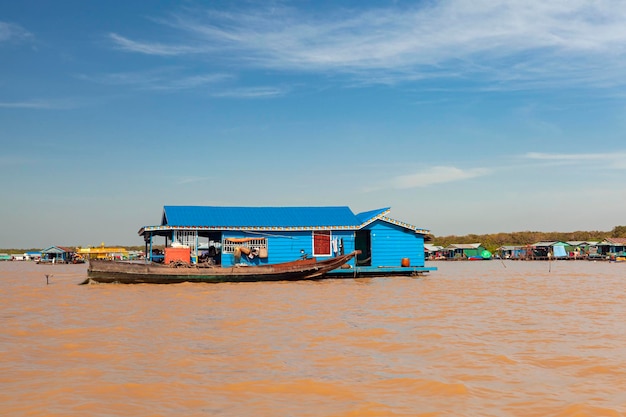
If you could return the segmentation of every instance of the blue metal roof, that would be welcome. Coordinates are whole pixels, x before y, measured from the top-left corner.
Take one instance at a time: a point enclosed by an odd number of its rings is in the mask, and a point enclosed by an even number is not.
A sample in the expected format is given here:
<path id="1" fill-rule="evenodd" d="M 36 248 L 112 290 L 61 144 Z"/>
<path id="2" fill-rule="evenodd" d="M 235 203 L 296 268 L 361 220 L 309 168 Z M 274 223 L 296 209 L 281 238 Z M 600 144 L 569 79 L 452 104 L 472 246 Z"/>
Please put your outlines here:
<path id="1" fill-rule="evenodd" d="M 394 220 L 385 216 L 391 208 L 383 208 L 360 213 L 355 215 L 348 206 L 298 207 L 236 207 L 214 206 L 164 206 L 161 226 L 144 226 L 139 231 L 140 236 L 149 231 L 158 231 L 180 229 L 226 230 L 303 230 L 328 229 L 358 230 L 378 220 L 390 223 L 424 234 L 430 234 L 428 230 L 420 229 L 407 223 Z"/>
<path id="2" fill-rule="evenodd" d="M 367 222 L 370 222 L 378 217 L 382 216 L 383 215 L 388 212 L 389 212 L 390 208 L 388 207 L 386 208 L 378 209 L 360 213 L 356 215 L 360 223 L 363 224 Z"/>
<path id="3" fill-rule="evenodd" d="M 214 228 L 225 227 L 324 227 L 330 226 L 357 227 L 362 223 L 354 214 L 349 207 L 344 206 L 330 207 L 235 207 L 213 206 L 165 206 L 161 225 L 186 227 L 197 226 L 202 226 Z"/>

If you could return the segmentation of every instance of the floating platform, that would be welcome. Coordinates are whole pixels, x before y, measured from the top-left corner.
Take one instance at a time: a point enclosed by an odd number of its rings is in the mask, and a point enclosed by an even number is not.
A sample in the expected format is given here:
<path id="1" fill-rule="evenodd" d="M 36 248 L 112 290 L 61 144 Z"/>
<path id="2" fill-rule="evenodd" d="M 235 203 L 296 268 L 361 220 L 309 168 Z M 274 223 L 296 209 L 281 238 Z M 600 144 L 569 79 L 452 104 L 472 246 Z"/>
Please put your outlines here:
<path id="1" fill-rule="evenodd" d="M 391 276 L 416 276 L 423 275 L 432 271 L 436 271 L 438 267 L 417 267 L 383 266 L 379 267 L 357 266 L 358 267 L 337 269 L 330 271 L 325 275 L 329 278 L 334 278 L 370 277 Z"/>

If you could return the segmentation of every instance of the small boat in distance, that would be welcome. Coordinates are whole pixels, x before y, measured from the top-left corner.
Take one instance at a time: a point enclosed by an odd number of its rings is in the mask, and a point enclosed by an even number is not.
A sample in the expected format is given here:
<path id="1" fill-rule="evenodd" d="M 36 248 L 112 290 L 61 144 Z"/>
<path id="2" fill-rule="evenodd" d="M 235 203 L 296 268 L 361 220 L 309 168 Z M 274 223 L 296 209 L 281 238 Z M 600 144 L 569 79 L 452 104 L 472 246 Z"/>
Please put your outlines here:
<path id="1" fill-rule="evenodd" d="M 167 265 L 150 262 L 128 261 L 116 261 L 96 259 L 89 260 L 88 277 L 82 284 L 87 284 L 92 282 L 101 283 L 120 283 L 127 284 L 144 283 L 163 284 L 167 283 L 200 282 L 214 283 L 223 282 L 247 282 L 321 279 L 330 271 L 343 267 L 346 263 L 360 252 L 358 250 L 351 253 L 319 261 L 315 258 L 298 260 L 290 262 L 255 266 L 236 265 L 229 267 L 210 265 L 205 266 L 174 263 Z"/>

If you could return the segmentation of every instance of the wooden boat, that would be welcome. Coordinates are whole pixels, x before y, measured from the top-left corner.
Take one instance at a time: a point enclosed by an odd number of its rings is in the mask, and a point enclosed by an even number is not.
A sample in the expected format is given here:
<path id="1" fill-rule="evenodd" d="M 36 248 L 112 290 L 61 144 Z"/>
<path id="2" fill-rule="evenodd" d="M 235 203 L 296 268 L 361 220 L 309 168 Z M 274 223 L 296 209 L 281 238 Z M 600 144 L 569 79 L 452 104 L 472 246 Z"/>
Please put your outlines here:
<path id="1" fill-rule="evenodd" d="M 126 284 L 141 283 L 152 283 L 156 284 L 190 282 L 247 282 L 293 280 L 307 280 L 323 278 L 328 272 L 340 268 L 361 251 L 356 251 L 348 254 L 320 261 L 314 258 L 283 263 L 257 266 L 234 266 L 230 267 L 185 265 L 173 264 L 167 265 L 149 262 L 100 260 L 96 259 L 89 260 L 88 277 L 82 284 L 87 284 L 91 282 L 106 283 L 122 283 Z"/>

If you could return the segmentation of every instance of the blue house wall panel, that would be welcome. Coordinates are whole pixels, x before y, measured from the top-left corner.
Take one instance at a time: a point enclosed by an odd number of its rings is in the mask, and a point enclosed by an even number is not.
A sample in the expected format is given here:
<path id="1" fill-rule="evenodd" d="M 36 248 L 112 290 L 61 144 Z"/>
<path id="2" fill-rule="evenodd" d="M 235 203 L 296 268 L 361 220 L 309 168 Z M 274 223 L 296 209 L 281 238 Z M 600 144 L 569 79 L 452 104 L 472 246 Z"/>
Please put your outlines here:
<path id="1" fill-rule="evenodd" d="M 423 246 L 424 242 L 423 235 L 409 232 L 398 226 L 382 221 L 377 221 L 367 226 L 364 230 L 370 230 L 371 234 L 371 248 L 372 256 L 371 263 L 373 267 L 382 266 L 400 266 L 402 258 L 409 258 L 411 266 L 416 266 L 423 267 L 425 263 Z"/>
<path id="2" fill-rule="evenodd" d="M 230 232 L 223 235 L 224 240 L 228 238 L 265 238 L 267 241 L 268 258 L 263 259 L 256 257 L 252 259 L 241 256 L 240 262 L 251 264 L 272 264 L 293 261 L 299 259 L 302 255 L 301 250 L 310 257 L 313 255 L 313 239 L 311 231 L 295 231 L 293 232 L 285 231 L 278 235 L 253 235 L 242 232 Z M 354 232 L 350 231 L 331 231 L 331 239 L 342 239 L 344 246 L 344 253 L 349 253 L 354 251 Z M 222 266 L 231 266 L 236 263 L 234 255 L 229 253 L 224 253 L 222 256 Z M 324 259 L 324 256 L 315 256 L 319 259 Z"/>

